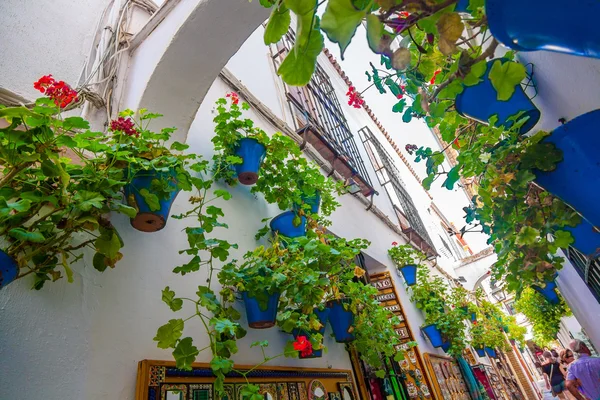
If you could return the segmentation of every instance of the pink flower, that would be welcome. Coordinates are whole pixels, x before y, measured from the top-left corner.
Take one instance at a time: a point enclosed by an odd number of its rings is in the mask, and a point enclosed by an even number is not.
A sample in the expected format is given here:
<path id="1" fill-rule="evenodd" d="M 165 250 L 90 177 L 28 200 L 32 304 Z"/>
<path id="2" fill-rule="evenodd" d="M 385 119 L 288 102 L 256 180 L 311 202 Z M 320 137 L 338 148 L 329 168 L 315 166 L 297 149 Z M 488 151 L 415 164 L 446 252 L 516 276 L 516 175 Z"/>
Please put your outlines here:
<path id="1" fill-rule="evenodd" d="M 227 94 L 226 95 L 227 98 L 231 98 L 232 104 L 238 105 L 237 104 L 239 103 L 239 99 L 238 94 L 234 92 L 231 92 Z"/>
<path id="2" fill-rule="evenodd" d="M 392 246 L 397 246 L 398 244 L 398 243 L 394 241 L 393 243 L 392 241 Z"/>

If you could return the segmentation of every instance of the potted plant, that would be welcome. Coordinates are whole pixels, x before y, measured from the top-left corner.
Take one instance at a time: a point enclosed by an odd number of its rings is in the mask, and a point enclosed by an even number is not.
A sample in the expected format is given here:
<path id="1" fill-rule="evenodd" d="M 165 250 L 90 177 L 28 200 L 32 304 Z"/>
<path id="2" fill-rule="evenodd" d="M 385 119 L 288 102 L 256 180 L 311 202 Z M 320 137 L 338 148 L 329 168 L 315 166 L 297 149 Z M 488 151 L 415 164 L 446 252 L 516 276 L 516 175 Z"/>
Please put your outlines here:
<path id="1" fill-rule="evenodd" d="M 60 113 L 77 99 L 77 93 L 62 81 L 57 81 L 46 75 L 33 85 L 48 97 L 37 99 L 31 110 L 25 107 L 0 107 L 0 117 L 8 123 L 7 127 L 0 130 L 0 163 L 3 175 L 0 181 L 0 237 L 5 246 L 0 252 L 0 289 L 16 279 L 33 275 L 33 289 L 41 289 L 46 281 L 55 281 L 63 276 L 59 270 L 63 269 L 69 282 L 73 281 L 72 263 L 82 258 L 84 248 L 95 250 L 93 266 L 102 272 L 108 267 L 113 268 L 123 255 L 119 251 L 124 244 L 117 231 L 110 222 L 108 215 L 112 210 L 134 216 L 136 211 L 121 204 L 119 192 L 126 183 L 122 171 L 106 160 L 110 150 L 98 142 L 104 134 L 90 131 L 88 122 L 79 117 L 62 117 Z M 88 153 L 93 147 L 94 153 Z"/>
<path id="2" fill-rule="evenodd" d="M 269 138 L 263 130 L 255 126 L 253 120 L 246 118 L 242 118 L 242 110 L 249 110 L 249 105 L 243 101 L 240 107 L 238 94 L 232 92 L 227 94 L 225 98 L 218 99 L 216 103 L 216 114 L 213 120 L 215 124 L 215 134 L 212 139 L 216 153 L 213 157 L 213 161 L 218 168 L 219 174 L 214 176 L 218 179 L 224 179 L 231 184 L 237 181 L 244 185 L 252 185 L 256 183 L 259 177 L 259 169 L 267 153 Z"/>
<path id="3" fill-rule="evenodd" d="M 128 109 L 121 112 L 116 120 L 111 121 L 109 128 L 112 134 L 106 144 L 116 151 L 110 161 L 114 166 L 123 166 L 128 182 L 124 189 L 127 204 L 138 212 L 131 220 L 131 225 L 136 229 L 143 232 L 155 232 L 163 229 L 166 225 L 172 204 L 180 190 L 192 191 L 192 180 L 187 168 L 198 158 L 195 154 L 182 154 L 189 146 L 176 141 L 167 146 L 173 132 L 173 128 L 164 128 L 158 133 L 153 132 L 148 128 L 151 122 L 162 115 L 149 112 L 145 109 L 140 109 L 137 114 Z"/>
<path id="4" fill-rule="evenodd" d="M 527 332 L 527 328 L 518 324 L 515 317 L 516 316 L 506 316 L 505 319 L 506 326 L 508 327 L 507 331 L 509 339 L 513 345 L 517 342 L 524 343 L 525 339 L 525 335 Z"/>
<path id="5" fill-rule="evenodd" d="M 426 256 L 409 244 L 399 245 L 394 241 L 392 244 L 393 247 L 388 250 L 388 254 L 405 279 L 407 286 L 414 286 L 417 282 L 417 267 L 425 260 Z"/>

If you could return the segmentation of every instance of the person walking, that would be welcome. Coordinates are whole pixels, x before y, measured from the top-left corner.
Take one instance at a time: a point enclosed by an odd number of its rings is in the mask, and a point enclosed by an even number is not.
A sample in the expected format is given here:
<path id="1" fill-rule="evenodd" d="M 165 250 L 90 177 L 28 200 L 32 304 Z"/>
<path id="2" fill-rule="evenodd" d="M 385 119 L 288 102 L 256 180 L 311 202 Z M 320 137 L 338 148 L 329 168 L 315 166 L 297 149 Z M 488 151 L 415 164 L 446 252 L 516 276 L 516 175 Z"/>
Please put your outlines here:
<path id="1" fill-rule="evenodd" d="M 552 391 L 552 395 L 557 397 L 562 400 L 566 400 L 567 398 L 564 392 L 566 391 L 565 384 L 565 378 L 560 368 L 560 364 L 550 351 L 544 351 L 543 356 L 545 361 L 542 366 L 543 376 L 546 383 L 546 388 Z"/>
<path id="2" fill-rule="evenodd" d="M 596 357 L 591 357 L 591 353 L 588 347 L 580 340 L 573 340 L 569 345 L 570 350 L 578 356 L 576 360 L 569 365 L 567 377 L 566 386 L 570 393 L 578 400 L 600 400 L 600 358 Z"/>
<path id="3" fill-rule="evenodd" d="M 569 366 L 575 361 L 573 351 L 569 349 L 562 349 L 559 353 L 559 357 L 561 365 L 561 368 L 566 379 L 567 375 Z"/>

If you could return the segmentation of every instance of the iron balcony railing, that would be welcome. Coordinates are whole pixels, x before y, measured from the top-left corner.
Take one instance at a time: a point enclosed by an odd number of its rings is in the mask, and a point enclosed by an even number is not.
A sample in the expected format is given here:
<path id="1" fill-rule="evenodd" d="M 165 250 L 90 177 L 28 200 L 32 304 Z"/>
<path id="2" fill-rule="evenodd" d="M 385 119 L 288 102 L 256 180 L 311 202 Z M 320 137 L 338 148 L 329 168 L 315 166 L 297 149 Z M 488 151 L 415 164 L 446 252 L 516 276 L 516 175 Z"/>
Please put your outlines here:
<path id="1" fill-rule="evenodd" d="M 567 251 L 567 256 L 574 266 L 578 273 L 585 282 L 599 303 L 600 301 L 600 262 L 598 258 L 589 258 L 574 248 L 570 246 Z"/>

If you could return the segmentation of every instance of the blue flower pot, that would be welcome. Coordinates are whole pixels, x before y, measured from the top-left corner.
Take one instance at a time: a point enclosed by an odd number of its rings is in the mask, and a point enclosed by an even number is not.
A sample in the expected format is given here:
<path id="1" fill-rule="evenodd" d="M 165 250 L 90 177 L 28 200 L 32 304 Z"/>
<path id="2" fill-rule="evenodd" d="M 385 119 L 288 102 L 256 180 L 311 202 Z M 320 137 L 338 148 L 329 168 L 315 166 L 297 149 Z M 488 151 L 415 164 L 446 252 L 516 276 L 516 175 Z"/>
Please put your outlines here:
<path id="1" fill-rule="evenodd" d="M 486 354 L 490 357 L 496 358 L 496 353 L 495 349 L 491 348 L 486 346 L 484 349 Z"/>
<path id="2" fill-rule="evenodd" d="M 444 352 L 448 352 L 449 348 L 450 350 L 451 345 L 450 341 L 446 341 L 442 343 L 441 347 Z"/>
<path id="3" fill-rule="evenodd" d="M 474 312 L 472 312 L 470 318 L 472 322 L 476 321 L 477 320 L 476 315 L 476 313 Z"/>
<path id="4" fill-rule="evenodd" d="M 235 167 L 239 182 L 244 185 L 254 185 L 258 179 L 258 172 L 261 164 L 265 156 L 266 152 L 265 146 L 260 143 L 255 139 L 249 138 L 244 138 L 239 141 L 234 153 L 237 156 L 243 159 L 242 164 L 236 164 Z"/>
<path id="5" fill-rule="evenodd" d="M 310 338 L 313 333 L 319 333 L 322 335 L 324 335 L 327 322 L 329 317 L 330 309 L 326 308 L 321 312 L 317 307 L 313 311 L 316 315 L 323 327 L 317 331 L 312 332 L 308 333 L 309 332 L 303 332 L 298 329 L 293 329 L 292 333 L 295 339 L 302 334 Z M 322 349 L 314 350 L 310 356 L 302 356 L 300 353 L 299 356 L 301 359 L 308 358 L 317 358 L 322 357 Z"/>
<path id="6" fill-rule="evenodd" d="M 312 214 L 318 213 L 321 199 L 319 190 L 314 192 L 316 193 L 312 196 L 301 196 L 302 199 L 304 203 L 308 204 L 310 206 L 310 210 Z"/>
<path id="7" fill-rule="evenodd" d="M 354 316 L 352 312 L 344 308 L 343 302 L 337 300 L 328 302 L 327 306 L 330 310 L 329 317 L 329 321 L 335 337 L 336 342 L 341 343 L 353 341 L 355 339 L 354 335 L 350 331 L 354 320 Z"/>
<path id="8" fill-rule="evenodd" d="M 486 355 L 485 349 L 483 348 L 475 348 L 476 352 L 479 357 L 485 357 Z"/>
<path id="9" fill-rule="evenodd" d="M 568 3 L 561 2 L 557 0 L 485 0 L 485 6 L 486 14 L 490 30 L 493 36 L 504 45 L 515 50 L 526 51 L 545 50 L 590 57 L 600 58 L 600 44 L 598 40 L 597 17 L 600 13 L 600 2 L 593 0 L 578 0 Z"/>
<path id="10" fill-rule="evenodd" d="M 247 292 L 241 292 L 245 307 L 249 327 L 256 329 L 264 329 L 269 328 L 275 325 L 278 305 L 280 294 L 276 293 L 269 295 L 266 308 L 262 309 L 259 302 L 256 298 L 248 296 Z"/>
<path id="11" fill-rule="evenodd" d="M 570 227 L 566 226 L 560 229 L 568 231 L 571 233 L 575 241 L 572 246 L 589 258 L 595 258 L 600 256 L 600 235 L 588 221 L 584 220 L 575 227 Z"/>
<path id="12" fill-rule="evenodd" d="M 5 251 L 0 250 L 0 289 L 6 286 L 17 278 L 19 269 L 17 264 L 14 259 L 4 252 Z"/>
<path id="13" fill-rule="evenodd" d="M 520 85 L 515 86 L 515 91 L 510 99 L 506 101 L 497 100 L 497 93 L 488 77 L 489 72 L 494 62 L 498 60 L 504 63 L 507 60 L 499 59 L 488 61 L 486 73 L 481 77 L 482 81 L 475 86 L 464 87 L 463 92 L 458 95 L 455 103 L 457 112 L 463 116 L 480 122 L 486 124 L 493 115 L 497 114 L 498 117 L 497 126 L 505 126 L 508 128 L 512 125 L 512 121 L 507 121 L 508 118 L 522 111 L 523 113 L 522 117 L 528 116 L 529 118 L 522 126 L 519 131 L 522 135 L 532 129 L 536 124 L 541 116 L 540 112 L 526 94 Z"/>
<path id="14" fill-rule="evenodd" d="M 441 332 L 437 327 L 435 324 L 431 324 L 421 328 L 424 333 L 426 334 L 430 341 L 433 347 L 441 347 L 443 344 L 442 336 Z"/>
<path id="15" fill-rule="evenodd" d="M 415 265 L 406 265 L 399 268 L 403 276 L 407 286 L 412 286 L 416 284 L 417 280 L 417 266 Z"/>
<path id="16" fill-rule="evenodd" d="M 292 211 L 288 211 L 280 214 L 271 220 L 270 225 L 271 230 L 280 234 L 287 237 L 292 238 L 298 237 L 306 235 L 306 217 L 302 216 L 301 218 L 301 222 L 299 226 L 294 226 L 293 222 L 297 215 Z"/>
<path id="17" fill-rule="evenodd" d="M 543 296 L 546 300 L 552 304 L 558 304 L 560 300 L 559 296 L 556 290 L 557 288 L 556 282 L 554 281 L 546 281 L 545 287 L 541 287 L 536 285 L 532 285 L 532 288 Z"/>
<path id="18" fill-rule="evenodd" d="M 468 12 L 467 8 L 468 8 L 470 1 L 468 0 L 459 0 L 456 4 L 454 10 L 456 12 Z"/>
<path id="19" fill-rule="evenodd" d="M 131 225 L 136 229 L 143 232 L 155 232 L 165 228 L 171 207 L 179 191 L 177 187 L 175 170 L 164 172 L 153 170 L 137 172 L 130 183 L 124 187 L 126 199 L 129 205 L 138 208 L 137 216 L 131 219 Z M 152 209 L 148 204 L 140 192 L 145 189 L 152 193 L 152 181 L 156 179 L 162 181 L 168 181 L 170 186 L 175 190 L 170 192 L 167 198 L 159 198 L 159 209 Z"/>
<path id="20" fill-rule="evenodd" d="M 551 171 L 535 171 L 536 177 L 536 183 L 568 204 L 576 210 L 594 226 L 600 227 L 600 208 L 597 204 L 598 190 L 600 186 L 600 160 L 597 153 L 600 146 L 600 136 L 597 131 L 600 124 L 600 110 L 595 110 L 579 116 L 554 130 L 545 140 L 554 144 L 563 152 L 563 160 L 557 164 L 555 169 Z"/>

